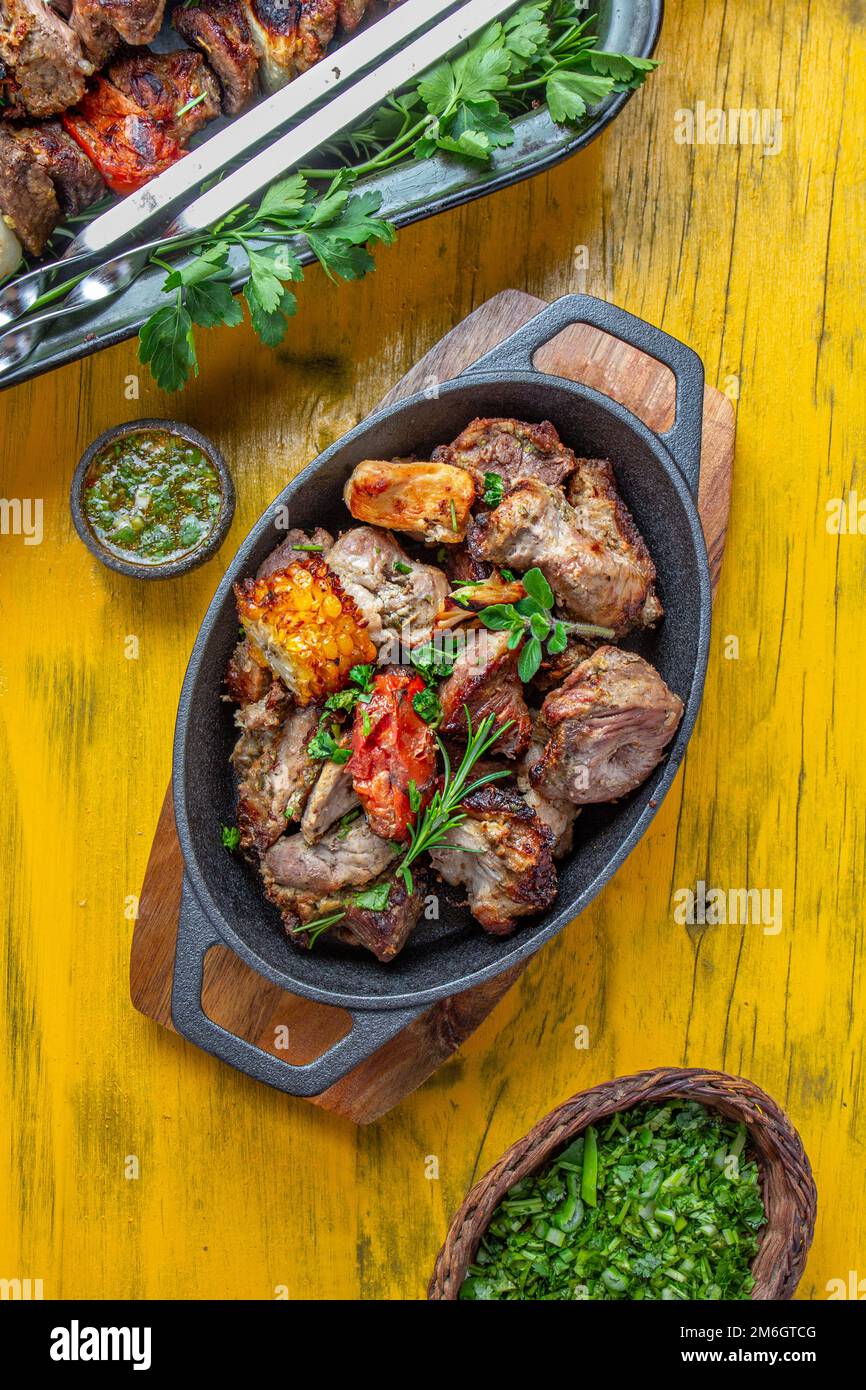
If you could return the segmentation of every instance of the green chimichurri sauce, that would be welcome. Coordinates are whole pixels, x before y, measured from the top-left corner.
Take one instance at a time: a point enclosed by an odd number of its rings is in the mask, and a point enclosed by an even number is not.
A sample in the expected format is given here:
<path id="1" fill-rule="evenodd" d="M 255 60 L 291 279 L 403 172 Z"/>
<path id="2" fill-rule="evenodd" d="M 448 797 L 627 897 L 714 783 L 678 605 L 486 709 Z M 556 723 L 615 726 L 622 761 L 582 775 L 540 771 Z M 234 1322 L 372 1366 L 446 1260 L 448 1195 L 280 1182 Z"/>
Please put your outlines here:
<path id="1" fill-rule="evenodd" d="M 222 500 L 221 482 L 216 468 L 198 447 L 167 431 L 147 430 L 128 435 L 102 448 L 88 468 L 83 491 L 83 509 L 89 525 L 101 543 L 119 557 L 156 565 L 181 558 L 198 548 L 213 531 L 219 516 Z"/>

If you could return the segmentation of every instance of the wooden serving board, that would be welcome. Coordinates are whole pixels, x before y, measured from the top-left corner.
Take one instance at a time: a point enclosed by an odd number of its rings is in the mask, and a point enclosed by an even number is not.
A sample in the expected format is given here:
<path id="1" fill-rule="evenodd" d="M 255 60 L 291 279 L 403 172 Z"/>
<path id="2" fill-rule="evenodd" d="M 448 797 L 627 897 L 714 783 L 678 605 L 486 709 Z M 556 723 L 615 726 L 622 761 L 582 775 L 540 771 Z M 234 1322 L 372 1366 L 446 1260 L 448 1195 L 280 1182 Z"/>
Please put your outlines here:
<path id="1" fill-rule="evenodd" d="M 361 1124 L 376 1120 L 426 1080 L 486 1018 L 525 968 L 525 963 L 474 989 L 436 1003 L 405 1030 L 324 1093 L 312 1102 Z M 345 1011 L 286 993 L 243 964 L 226 946 L 214 946 L 206 958 L 202 999 L 205 1012 L 222 1026 L 284 1060 L 297 1064 L 313 1060 L 348 1032 L 351 1020 Z M 183 867 L 169 788 L 159 819 L 143 885 L 131 953 L 130 976 L 132 1003 L 143 1013 L 171 1030 L 171 987 Z M 622 403 L 656 431 L 669 429 L 674 413 L 674 379 L 669 369 L 640 351 L 590 327 L 574 325 L 537 352 L 534 365 L 541 370 L 588 384 Z M 518 291 L 505 291 L 490 299 L 445 336 L 388 394 L 385 405 L 455 376 L 546 307 L 546 302 Z M 729 399 L 710 386 L 704 396 L 702 460 L 699 508 L 708 547 L 713 589 L 718 581 L 726 535 L 731 489 L 736 415 Z"/>

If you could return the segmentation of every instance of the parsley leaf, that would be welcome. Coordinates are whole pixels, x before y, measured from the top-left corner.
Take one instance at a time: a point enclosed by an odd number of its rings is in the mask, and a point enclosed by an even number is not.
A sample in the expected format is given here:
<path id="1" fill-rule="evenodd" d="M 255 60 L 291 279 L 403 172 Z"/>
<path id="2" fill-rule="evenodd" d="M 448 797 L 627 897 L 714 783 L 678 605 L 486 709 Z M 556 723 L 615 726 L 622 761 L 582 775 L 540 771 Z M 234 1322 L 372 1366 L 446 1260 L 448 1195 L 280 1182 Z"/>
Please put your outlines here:
<path id="1" fill-rule="evenodd" d="M 613 91 L 613 80 L 609 77 L 570 71 L 559 71 L 552 74 L 546 85 L 546 97 L 552 119 L 559 124 L 581 119 L 586 115 L 588 105 L 596 104 Z"/>
<path id="2" fill-rule="evenodd" d="M 442 708 L 436 691 L 428 685 L 424 690 L 419 691 L 413 696 L 412 705 L 417 715 L 432 727 L 436 727 L 442 719 Z"/>
<path id="3" fill-rule="evenodd" d="M 495 472 L 484 472 L 483 499 L 486 505 L 492 508 L 497 507 L 502 500 L 504 493 L 504 483 L 501 475 Z"/>
<path id="4" fill-rule="evenodd" d="M 385 911 L 388 907 L 391 885 L 389 880 L 385 882 L 363 890 L 354 894 L 353 899 L 355 905 L 368 910 L 379 912 Z"/>

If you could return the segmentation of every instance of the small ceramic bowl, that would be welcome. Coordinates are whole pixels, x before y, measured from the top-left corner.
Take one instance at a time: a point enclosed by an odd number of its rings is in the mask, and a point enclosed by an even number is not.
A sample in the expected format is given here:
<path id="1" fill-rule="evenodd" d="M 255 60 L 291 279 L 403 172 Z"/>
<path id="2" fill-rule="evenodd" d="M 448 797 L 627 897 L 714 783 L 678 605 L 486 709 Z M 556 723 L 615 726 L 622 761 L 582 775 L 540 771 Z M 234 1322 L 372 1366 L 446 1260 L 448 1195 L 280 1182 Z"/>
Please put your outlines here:
<path id="1" fill-rule="evenodd" d="M 165 579 L 183 574 L 201 565 L 216 553 L 225 539 L 233 518 L 235 507 L 234 486 L 223 456 L 214 443 L 191 426 L 177 421 L 150 418 L 130 421 L 103 432 L 87 448 L 76 467 L 71 486 L 70 503 L 74 524 L 82 541 L 101 563 L 112 570 L 138 579 Z M 136 433 L 161 430 L 194 445 L 209 461 L 218 474 L 222 499 L 219 512 L 213 528 L 200 544 L 183 556 L 163 562 L 147 563 L 121 557 L 106 547 L 90 526 L 84 510 L 83 497 L 85 482 L 91 462 L 105 447 Z"/>

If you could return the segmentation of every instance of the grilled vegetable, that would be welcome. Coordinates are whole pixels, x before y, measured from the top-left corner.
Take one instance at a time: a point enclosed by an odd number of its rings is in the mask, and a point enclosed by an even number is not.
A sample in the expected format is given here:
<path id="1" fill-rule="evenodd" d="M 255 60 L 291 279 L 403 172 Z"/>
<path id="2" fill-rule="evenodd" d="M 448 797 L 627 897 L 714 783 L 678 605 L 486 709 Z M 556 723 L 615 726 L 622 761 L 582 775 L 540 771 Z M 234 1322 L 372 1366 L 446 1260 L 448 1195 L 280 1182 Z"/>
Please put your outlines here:
<path id="1" fill-rule="evenodd" d="M 470 510 L 475 498 L 475 485 L 468 472 L 447 464 L 427 463 L 400 463 L 366 460 L 357 465 L 346 485 L 343 498 L 353 516 L 367 523 L 408 533 L 428 543 L 456 544 L 462 542 L 471 519 Z"/>
<path id="2" fill-rule="evenodd" d="M 103 78 L 98 78 L 94 88 L 86 93 L 77 112 L 63 114 L 63 126 L 89 157 L 110 189 L 119 194 L 132 193 L 182 157 L 184 150 L 176 138 L 157 120 L 147 115 L 138 102 L 122 93 Z"/>
<path id="3" fill-rule="evenodd" d="M 664 1106 L 645 1106 L 614 1114 L 601 1134 L 591 1127 L 540 1173 L 517 1182 L 496 1210 L 459 1296 L 471 1300 L 748 1300 L 754 1283 L 749 1266 L 758 1249 L 757 1233 L 766 1221 L 755 1159 L 745 1156 L 746 1128 L 695 1102 L 672 1101 Z"/>
<path id="4" fill-rule="evenodd" d="M 436 746 L 431 728 L 414 706 L 414 699 L 427 690 L 420 676 L 401 671 L 389 671 L 376 676 L 368 703 L 357 703 L 354 716 L 352 770 L 354 787 L 375 833 L 389 840 L 403 841 L 408 838 L 410 826 L 432 797 L 436 778 Z"/>
<path id="5" fill-rule="evenodd" d="M 358 608 L 324 561 L 312 556 L 259 579 L 248 579 L 235 587 L 240 619 L 249 637 L 260 648 L 268 664 L 284 682 L 302 706 L 342 689 L 353 665 L 375 661 L 376 652 Z"/>

